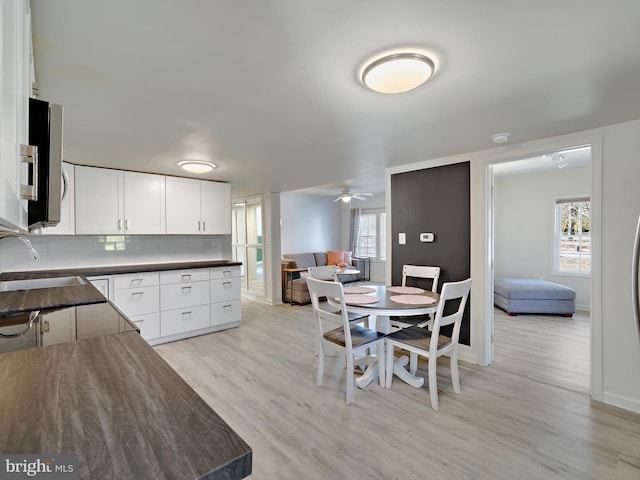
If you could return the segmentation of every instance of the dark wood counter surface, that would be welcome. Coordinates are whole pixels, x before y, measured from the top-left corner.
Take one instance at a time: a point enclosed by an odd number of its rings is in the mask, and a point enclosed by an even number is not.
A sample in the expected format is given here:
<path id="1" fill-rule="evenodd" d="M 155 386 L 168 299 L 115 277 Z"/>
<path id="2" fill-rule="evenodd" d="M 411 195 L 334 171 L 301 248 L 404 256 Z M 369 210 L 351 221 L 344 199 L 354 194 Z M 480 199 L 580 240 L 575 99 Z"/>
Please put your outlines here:
<path id="1" fill-rule="evenodd" d="M 234 266 L 241 266 L 242 262 L 223 260 L 206 260 L 202 261 L 165 262 L 161 263 L 141 264 L 130 264 L 97 266 L 75 267 L 60 269 L 53 269 L 30 272 L 12 272 L 0 274 L 0 281 L 4 275 L 21 275 L 34 273 L 60 274 L 64 275 L 79 274 L 87 276 L 108 275 L 126 273 L 133 273 L 147 271 L 158 271 L 186 269 L 217 267 Z"/>
<path id="2" fill-rule="evenodd" d="M 0 452 L 4 454 L 75 453 L 79 458 L 78 472 L 81 479 L 115 478 L 120 479 L 241 479 L 252 473 L 252 450 L 136 332 L 126 332 L 85 339 L 74 342 L 8 353 L 0 355 Z"/>

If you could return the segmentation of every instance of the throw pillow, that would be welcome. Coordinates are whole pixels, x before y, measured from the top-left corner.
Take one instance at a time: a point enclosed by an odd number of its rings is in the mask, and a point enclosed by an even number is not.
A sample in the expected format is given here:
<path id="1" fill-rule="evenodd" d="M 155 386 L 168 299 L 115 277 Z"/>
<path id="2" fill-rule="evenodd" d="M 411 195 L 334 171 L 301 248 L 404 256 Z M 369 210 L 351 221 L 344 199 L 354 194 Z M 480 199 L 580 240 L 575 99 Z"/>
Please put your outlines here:
<path id="1" fill-rule="evenodd" d="M 343 261 L 349 266 L 353 265 L 352 264 L 352 251 L 344 251 L 344 256 Z"/>
<path id="2" fill-rule="evenodd" d="M 333 251 L 331 250 L 327 252 L 327 265 L 338 265 L 338 264 L 343 262 L 344 260 L 344 253 L 342 250 L 338 251 Z"/>

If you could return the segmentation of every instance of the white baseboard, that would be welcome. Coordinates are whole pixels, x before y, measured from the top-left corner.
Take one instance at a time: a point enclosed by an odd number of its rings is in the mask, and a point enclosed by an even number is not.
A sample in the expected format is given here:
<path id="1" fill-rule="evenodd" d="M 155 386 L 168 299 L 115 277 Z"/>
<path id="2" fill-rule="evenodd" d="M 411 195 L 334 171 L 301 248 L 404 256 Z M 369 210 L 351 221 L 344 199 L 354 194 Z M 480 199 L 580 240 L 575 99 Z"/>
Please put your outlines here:
<path id="1" fill-rule="evenodd" d="M 478 357 L 476 352 L 472 350 L 470 346 L 459 344 L 458 358 L 462 361 L 477 365 L 478 363 Z"/>
<path id="2" fill-rule="evenodd" d="M 640 413 L 640 400 L 619 395 L 608 392 L 603 392 L 603 402 L 607 404 L 611 405 L 627 410 L 637 413 Z"/>

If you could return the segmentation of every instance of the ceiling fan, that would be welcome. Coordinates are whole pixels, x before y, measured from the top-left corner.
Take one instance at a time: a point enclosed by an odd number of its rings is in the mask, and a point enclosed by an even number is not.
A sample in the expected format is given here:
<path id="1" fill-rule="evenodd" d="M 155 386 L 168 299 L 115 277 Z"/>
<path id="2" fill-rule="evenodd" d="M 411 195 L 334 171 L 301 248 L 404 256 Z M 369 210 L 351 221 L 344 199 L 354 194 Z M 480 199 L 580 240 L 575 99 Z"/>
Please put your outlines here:
<path id="1" fill-rule="evenodd" d="M 351 192 L 347 189 L 343 189 L 340 195 L 334 199 L 334 203 L 340 200 L 345 203 L 349 203 L 353 199 L 362 200 L 366 200 L 366 197 L 373 195 L 372 193 L 361 193 Z"/>

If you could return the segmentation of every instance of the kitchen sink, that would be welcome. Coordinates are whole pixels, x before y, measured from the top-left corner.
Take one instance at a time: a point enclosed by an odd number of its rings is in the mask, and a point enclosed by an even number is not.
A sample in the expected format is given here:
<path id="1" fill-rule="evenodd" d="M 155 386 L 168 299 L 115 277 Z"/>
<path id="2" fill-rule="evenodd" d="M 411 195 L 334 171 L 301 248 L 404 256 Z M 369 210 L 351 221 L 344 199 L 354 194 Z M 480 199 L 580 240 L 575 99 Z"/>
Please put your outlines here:
<path id="1" fill-rule="evenodd" d="M 87 282 L 82 276 L 64 276 L 62 277 L 54 277 L 31 279 L 14 280 L 0 281 L 0 292 L 5 292 L 21 290 L 28 290 L 49 288 L 58 287 L 65 287 L 85 285 Z"/>

